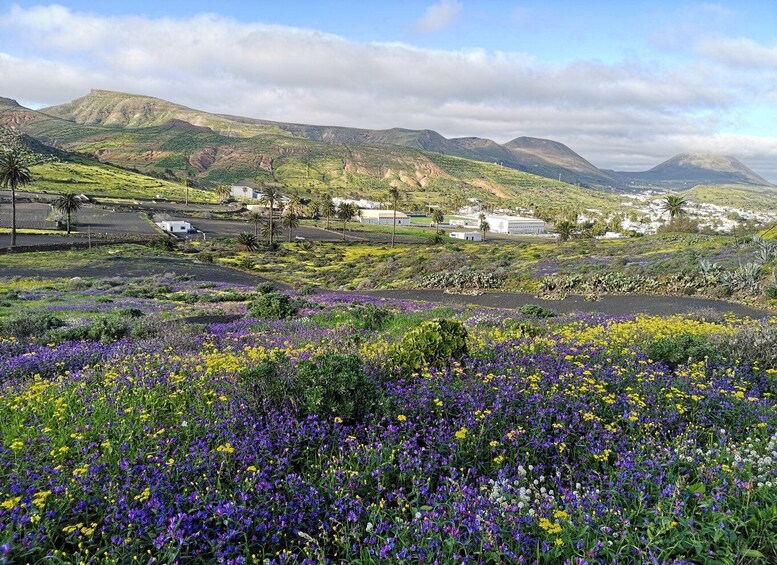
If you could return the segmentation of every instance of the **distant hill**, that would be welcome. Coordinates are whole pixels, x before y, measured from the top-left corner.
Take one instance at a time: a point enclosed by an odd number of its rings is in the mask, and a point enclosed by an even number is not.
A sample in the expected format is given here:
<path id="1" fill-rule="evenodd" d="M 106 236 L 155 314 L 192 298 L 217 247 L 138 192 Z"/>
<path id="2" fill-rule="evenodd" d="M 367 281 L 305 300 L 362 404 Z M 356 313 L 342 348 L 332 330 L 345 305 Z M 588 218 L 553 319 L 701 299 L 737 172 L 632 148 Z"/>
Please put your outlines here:
<path id="1" fill-rule="evenodd" d="M 630 173 L 626 175 L 631 181 L 644 184 L 654 184 L 674 188 L 688 188 L 701 184 L 715 185 L 734 184 L 733 183 L 761 186 L 770 186 L 771 184 L 733 157 L 710 154 L 693 153 L 678 155 L 645 172 L 637 173 Z"/>

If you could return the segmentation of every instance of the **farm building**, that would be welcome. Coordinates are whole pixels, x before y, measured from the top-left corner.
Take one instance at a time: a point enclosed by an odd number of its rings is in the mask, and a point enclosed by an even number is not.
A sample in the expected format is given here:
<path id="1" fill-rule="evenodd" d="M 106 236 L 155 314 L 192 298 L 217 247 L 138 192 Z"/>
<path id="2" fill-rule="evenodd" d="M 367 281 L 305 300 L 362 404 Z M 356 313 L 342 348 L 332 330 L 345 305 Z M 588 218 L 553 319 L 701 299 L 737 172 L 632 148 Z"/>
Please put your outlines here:
<path id="1" fill-rule="evenodd" d="M 361 223 L 366 224 L 393 225 L 394 221 L 394 210 L 387 210 L 370 209 L 366 210 L 361 210 L 361 215 L 359 219 Z M 405 213 L 397 211 L 396 214 L 396 226 L 405 226 L 410 225 L 410 219 Z"/>
<path id="2" fill-rule="evenodd" d="M 482 234 L 479 232 L 452 232 L 448 235 L 453 238 L 461 239 L 467 241 L 474 241 L 472 242 L 482 241 Z"/>
<path id="3" fill-rule="evenodd" d="M 230 195 L 235 198 L 243 198 L 255 200 L 261 199 L 264 195 L 258 189 L 247 186 L 241 185 L 233 185 L 230 189 Z"/>
<path id="4" fill-rule="evenodd" d="M 170 233 L 178 234 L 183 233 L 187 233 L 195 231 L 191 224 L 185 221 L 163 221 L 156 224 L 163 230 Z"/>

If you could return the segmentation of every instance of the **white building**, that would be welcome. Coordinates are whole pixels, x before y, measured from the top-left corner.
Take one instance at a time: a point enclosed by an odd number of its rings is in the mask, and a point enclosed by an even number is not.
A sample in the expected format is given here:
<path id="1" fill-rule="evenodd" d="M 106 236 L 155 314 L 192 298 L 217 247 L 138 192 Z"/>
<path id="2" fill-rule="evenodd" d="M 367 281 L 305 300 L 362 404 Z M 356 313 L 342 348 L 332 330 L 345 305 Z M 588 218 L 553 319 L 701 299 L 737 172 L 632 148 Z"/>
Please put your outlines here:
<path id="1" fill-rule="evenodd" d="M 543 220 L 534 218 L 504 215 L 486 214 L 484 219 L 488 224 L 490 232 L 505 234 L 541 234 L 545 233 L 545 224 Z M 480 224 L 479 216 L 471 215 L 451 218 L 449 224 L 453 226 L 479 228 Z"/>
<path id="2" fill-rule="evenodd" d="M 452 232 L 448 235 L 453 238 L 461 239 L 467 241 L 474 241 L 472 242 L 482 241 L 482 234 L 479 232 Z"/>
<path id="3" fill-rule="evenodd" d="M 540 219 L 515 216 L 486 215 L 485 221 L 488 223 L 490 232 L 506 234 L 541 234 L 545 233 L 545 226 L 544 221 Z"/>
<path id="4" fill-rule="evenodd" d="M 396 214 L 396 226 L 406 226 L 410 225 L 410 219 L 405 213 L 392 210 L 367 209 L 365 210 L 361 210 L 359 221 L 364 224 L 394 225 L 394 214 Z"/>
<path id="5" fill-rule="evenodd" d="M 194 228 L 192 226 L 189 222 L 183 221 L 163 221 L 156 224 L 163 230 L 170 233 L 187 233 Z"/>
<path id="6" fill-rule="evenodd" d="M 256 200 L 263 198 L 264 194 L 257 189 L 248 186 L 240 185 L 233 185 L 230 189 L 230 195 L 235 198 L 242 198 Z"/>

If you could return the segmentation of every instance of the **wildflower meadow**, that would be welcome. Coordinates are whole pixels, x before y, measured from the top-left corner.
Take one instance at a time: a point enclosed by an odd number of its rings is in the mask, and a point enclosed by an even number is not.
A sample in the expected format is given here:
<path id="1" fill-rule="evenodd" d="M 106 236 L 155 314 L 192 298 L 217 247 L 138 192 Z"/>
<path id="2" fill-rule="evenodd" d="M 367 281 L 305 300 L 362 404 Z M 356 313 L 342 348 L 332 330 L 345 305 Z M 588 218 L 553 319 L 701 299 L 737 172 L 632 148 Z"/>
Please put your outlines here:
<path id="1" fill-rule="evenodd" d="M 666 317 L 577 314 L 558 316 L 540 307 L 523 311 L 447 306 L 334 293 L 295 297 L 263 289 L 206 287 L 187 280 L 143 285 L 95 283 L 40 285 L 20 281 L 5 284 L 6 315 L 0 322 L 0 560 L 4 563 L 677 563 L 775 563 L 777 558 L 777 341 L 772 320 L 723 317 L 708 312 Z"/>

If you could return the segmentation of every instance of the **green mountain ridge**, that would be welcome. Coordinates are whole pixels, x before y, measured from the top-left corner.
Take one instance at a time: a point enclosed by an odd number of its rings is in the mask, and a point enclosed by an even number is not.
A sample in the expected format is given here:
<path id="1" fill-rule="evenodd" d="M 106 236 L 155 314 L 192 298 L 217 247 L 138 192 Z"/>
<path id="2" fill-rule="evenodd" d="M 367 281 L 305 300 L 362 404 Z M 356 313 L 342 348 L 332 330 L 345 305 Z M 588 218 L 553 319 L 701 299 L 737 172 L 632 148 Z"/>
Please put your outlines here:
<path id="1" fill-rule="evenodd" d="M 502 145 L 487 139 L 477 138 L 447 138 L 432 130 L 414 130 L 399 128 L 374 130 L 336 126 L 321 126 L 280 122 L 222 114 L 210 114 L 153 97 L 94 89 L 90 94 L 66 104 L 44 109 L 44 113 L 81 124 L 136 128 L 157 126 L 174 119 L 209 128 L 222 135 L 230 137 L 252 137 L 258 135 L 277 135 L 333 144 L 362 145 L 391 145 L 432 152 L 500 165 L 520 171 L 587 187 L 626 188 L 637 186 L 664 188 L 687 188 L 689 177 L 699 183 L 715 184 L 726 183 L 744 183 L 765 186 L 771 185 L 739 162 L 736 172 L 725 166 L 720 170 L 717 165 L 734 159 L 722 156 L 716 161 L 708 161 L 708 166 L 699 166 L 694 174 L 689 176 L 688 168 L 659 165 L 649 171 L 637 173 L 624 173 L 599 169 L 562 143 L 551 140 L 528 137 L 519 137 Z M 676 156 L 665 163 L 673 162 L 684 156 Z"/>

